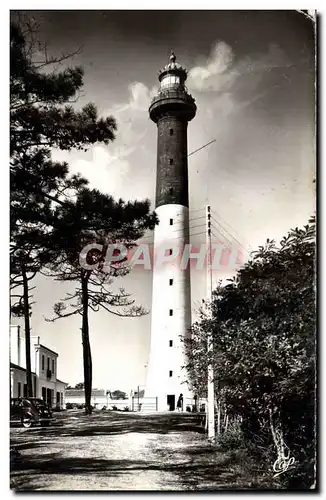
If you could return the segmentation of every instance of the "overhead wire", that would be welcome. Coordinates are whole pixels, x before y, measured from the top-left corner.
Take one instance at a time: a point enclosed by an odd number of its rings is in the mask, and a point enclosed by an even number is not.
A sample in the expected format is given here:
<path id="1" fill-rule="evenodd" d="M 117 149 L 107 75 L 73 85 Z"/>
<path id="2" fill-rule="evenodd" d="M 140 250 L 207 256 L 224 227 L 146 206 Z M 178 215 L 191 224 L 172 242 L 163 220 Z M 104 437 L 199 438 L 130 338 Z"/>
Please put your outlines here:
<path id="1" fill-rule="evenodd" d="M 211 233 L 216 239 L 218 239 L 218 235 L 217 237 L 216 235 L 212 230 Z"/>
<path id="2" fill-rule="evenodd" d="M 197 212 L 203 210 L 207 209 L 206 208 L 206 206 L 203 207 L 198 209 L 190 210 L 188 211 L 191 212 Z"/>
<path id="3" fill-rule="evenodd" d="M 206 233 L 206 231 L 197 233 L 193 234 L 188 235 L 191 237 L 199 235 L 205 235 Z"/>
<path id="4" fill-rule="evenodd" d="M 230 235 L 232 239 L 236 241 L 239 245 L 241 247 L 245 250 L 245 252 L 249 254 L 249 253 L 245 247 L 240 243 L 238 239 L 233 236 L 224 226 L 215 219 L 213 215 L 211 215 L 211 217 L 215 222 L 218 226 L 222 227 L 222 228 L 226 233 Z M 224 235 L 227 240 L 228 238 Z M 221 234 L 223 234 L 222 232 Z"/>
<path id="5" fill-rule="evenodd" d="M 188 154 L 188 158 L 189 157 L 197 152 L 201 150 L 207 146 L 217 141 L 215 140 L 217 139 L 214 139 L 212 140 L 206 144 L 195 150 Z"/>
<path id="6" fill-rule="evenodd" d="M 213 222 L 211 220 L 211 227 L 213 227 L 217 232 L 219 234 L 225 239 L 232 245 L 232 241 L 230 241 L 230 239 L 224 234 L 223 233 L 221 230 L 216 227 L 215 226 Z"/>
<path id="7" fill-rule="evenodd" d="M 166 238 L 167 241 L 169 241 L 173 239 L 180 239 L 185 237 L 182 235 L 179 236 L 174 236 L 170 238 Z M 190 237 L 201 234 L 205 234 L 205 231 L 204 231 L 197 233 L 193 234 L 189 234 L 189 238 Z"/>
<path id="8" fill-rule="evenodd" d="M 189 219 L 189 222 L 192 222 L 196 220 L 203 219 L 201 218 L 206 218 L 205 214 L 204 216 L 201 216 L 193 219 Z M 176 224 L 180 224 L 184 222 L 182 221 L 177 221 L 173 223 L 173 225 Z"/>
<path id="9" fill-rule="evenodd" d="M 171 231 L 174 232 L 181 231 L 185 229 L 194 229 L 196 228 L 205 226 L 205 223 L 201 224 L 193 226 L 190 227 L 190 226 L 183 228 L 181 228 L 173 230 Z"/>
<path id="10" fill-rule="evenodd" d="M 218 234 L 219 232 L 220 236 L 217 236 L 212 230 L 211 233 L 212 233 L 214 237 L 218 239 L 222 236 L 225 240 L 226 239 L 229 244 L 232 245 L 232 244 L 223 234 L 218 231 Z"/>
<path id="11" fill-rule="evenodd" d="M 218 219 L 223 221 L 226 226 L 228 226 L 232 232 L 236 234 L 239 238 L 241 240 L 245 241 L 245 237 L 244 239 L 241 234 L 236 231 L 225 219 L 212 208 L 211 207 L 211 212 L 215 214 Z"/>

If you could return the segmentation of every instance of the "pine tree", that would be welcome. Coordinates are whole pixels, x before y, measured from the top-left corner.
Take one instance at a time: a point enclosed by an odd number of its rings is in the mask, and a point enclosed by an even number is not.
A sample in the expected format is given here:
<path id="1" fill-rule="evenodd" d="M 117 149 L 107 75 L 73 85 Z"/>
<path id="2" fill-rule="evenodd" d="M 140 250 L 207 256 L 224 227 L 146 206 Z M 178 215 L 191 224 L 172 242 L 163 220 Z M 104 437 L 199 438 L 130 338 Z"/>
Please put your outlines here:
<path id="1" fill-rule="evenodd" d="M 135 245 L 135 241 L 143 235 L 146 229 L 152 229 L 157 221 L 155 213 L 150 213 L 150 204 L 148 200 L 124 203 L 121 199 L 116 202 L 111 196 L 105 195 L 96 190 L 91 190 L 84 188 L 79 191 L 76 200 L 68 205 L 57 208 L 57 225 L 52 245 L 62 257 L 50 267 L 53 271 L 49 274 L 60 281 L 68 281 L 77 283 L 74 293 L 68 293 L 64 300 L 54 305 L 55 316 L 47 321 L 52 321 L 78 314 L 82 316 L 82 339 L 85 389 L 85 410 L 87 414 L 91 413 L 92 369 L 92 361 L 89 337 L 89 310 L 96 312 L 101 308 L 112 314 L 120 316 L 138 317 L 148 312 L 141 306 L 136 305 L 134 300 L 122 287 L 116 294 L 110 287 L 114 277 L 119 278 L 129 272 L 128 262 L 124 261 L 116 264 L 102 262 L 109 244 L 119 243 L 129 248 Z M 104 250 L 87 255 L 87 264 L 97 264 L 95 269 L 85 269 L 80 262 L 80 257 L 83 252 L 84 247 L 91 243 L 101 244 Z"/>
<path id="2" fill-rule="evenodd" d="M 77 112 L 72 105 L 76 100 L 83 85 L 83 71 L 81 67 L 70 68 L 59 71 L 58 66 L 60 62 L 69 58 L 72 54 L 64 54 L 58 58 L 49 57 L 46 46 L 37 38 L 37 27 L 34 22 L 28 20 L 22 24 L 12 23 L 10 29 L 10 167 L 11 199 L 11 290 L 15 289 L 15 299 L 19 299 L 14 305 L 12 313 L 24 316 L 25 328 L 27 382 L 28 396 L 32 395 L 30 356 L 30 323 L 31 305 L 29 301 L 29 283 L 46 262 L 55 258 L 48 245 L 50 235 L 55 225 L 54 209 L 56 204 L 65 204 L 66 194 L 87 185 L 87 181 L 79 176 L 69 176 L 68 164 L 51 161 L 51 148 L 59 148 L 64 150 L 79 149 L 85 150 L 90 146 L 98 142 L 107 144 L 115 138 L 116 123 L 112 117 L 99 118 L 95 105 L 90 103 Z M 38 53 L 43 53 L 43 60 L 35 60 Z"/>

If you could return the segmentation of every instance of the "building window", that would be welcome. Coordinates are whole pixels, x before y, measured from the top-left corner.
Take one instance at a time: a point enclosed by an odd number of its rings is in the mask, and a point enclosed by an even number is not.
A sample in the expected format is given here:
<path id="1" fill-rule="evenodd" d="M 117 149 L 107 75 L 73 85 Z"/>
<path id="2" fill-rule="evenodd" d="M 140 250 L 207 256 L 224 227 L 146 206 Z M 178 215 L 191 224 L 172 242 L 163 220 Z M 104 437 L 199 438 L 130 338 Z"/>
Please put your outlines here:
<path id="1" fill-rule="evenodd" d="M 169 161 L 170 165 L 173 165 L 173 160 L 171 157 Z"/>
<path id="2" fill-rule="evenodd" d="M 173 309 L 170 309 L 169 312 L 169 316 L 173 316 Z"/>
<path id="3" fill-rule="evenodd" d="M 172 130 L 174 129 L 170 128 L 170 136 L 172 136 L 174 131 Z"/>
<path id="4" fill-rule="evenodd" d="M 172 377 L 173 373 L 173 372 L 171 369 L 169 372 L 169 377 Z"/>
<path id="5" fill-rule="evenodd" d="M 47 361 L 47 370 L 50 370 L 50 359 L 48 356 Z"/>
<path id="6" fill-rule="evenodd" d="M 169 279 L 169 286 L 172 286 L 173 284 L 173 279 Z"/>
<path id="7" fill-rule="evenodd" d="M 27 384 L 24 384 L 24 392 L 23 390 L 24 394 L 24 397 L 27 397 Z"/>
<path id="8" fill-rule="evenodd" d="M 45 359 L 43 354 L 42 356 L 42 371 L 44 371 L 45 365 Z"/>
<path id="9" fill-rule="evenodd" d="M 170 225 L 173 225 L 173 219 L 170 219 Z"/>
<path id="10" fill-rule="evenodd" d="M 18 382 L 17 386 L 18 384 L 18 397 L 21 397 L 21 382 Z"/>
<path id="11" fill-rule="evenodd" d="M 169 340 L 169 347 L 172 347 L 173 345 L 173 340 Z"/>
<path id="12" fill-rule="evenodd" d="M 54 375 L 55 371 L 55 362 L 56 361 L 52 360 L 52 372 Z"/>
<path id="13" fill-rule="evenodd" d="M 173 188 L 170 188 L 169 190 L 169 194 L 172 195 L 173 195 Z"/>

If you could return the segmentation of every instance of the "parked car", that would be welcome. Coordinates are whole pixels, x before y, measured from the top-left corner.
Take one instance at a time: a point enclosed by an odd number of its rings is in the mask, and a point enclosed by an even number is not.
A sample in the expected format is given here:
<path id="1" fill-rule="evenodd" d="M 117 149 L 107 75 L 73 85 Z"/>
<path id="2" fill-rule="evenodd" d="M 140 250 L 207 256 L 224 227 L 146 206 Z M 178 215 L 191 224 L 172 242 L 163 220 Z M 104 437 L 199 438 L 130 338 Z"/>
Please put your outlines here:
<path id="1" fill-rule="evenodd" d="M 10 419 L 10 423 L 21 423 L 24 428 L 30 428 L 34 423 L 39 423 L 43 426 L 48 426 L 53 417 L 51 411 L 49 407 L 42 399 L 34 398 L 11 398 Z"/>

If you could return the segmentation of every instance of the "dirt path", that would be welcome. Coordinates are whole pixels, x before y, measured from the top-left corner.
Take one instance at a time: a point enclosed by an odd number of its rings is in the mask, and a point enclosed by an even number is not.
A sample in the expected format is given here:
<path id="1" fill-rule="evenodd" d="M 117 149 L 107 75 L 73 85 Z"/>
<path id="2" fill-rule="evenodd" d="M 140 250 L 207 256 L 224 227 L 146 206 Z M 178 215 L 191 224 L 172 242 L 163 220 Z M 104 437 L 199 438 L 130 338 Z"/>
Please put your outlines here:
<path id="1" fill-rule="evenodd" d="M 17 490 L 55 490 L 59 491 L 76 490 L 99 490 L 176 491 L 191 490 L 202 491 L 234 488 L 239 489 L 239 467 L 232 467 L 232 457 L 217 452 L 207 442 L 204 436 L 197 431 L 192 416 L 176 414 L 158 414 L 150 415 L 107 412 L 95 414 L 89 418 L 79 414 L 59 415 L 56 427 L 27 429 L 15 428 L 11 430 L 11 442 L 22 454 L 21 462 L 14 465 L 11 474 L 11 487 Z M 249 487 L 242 483 L 242 487 Z"/>

